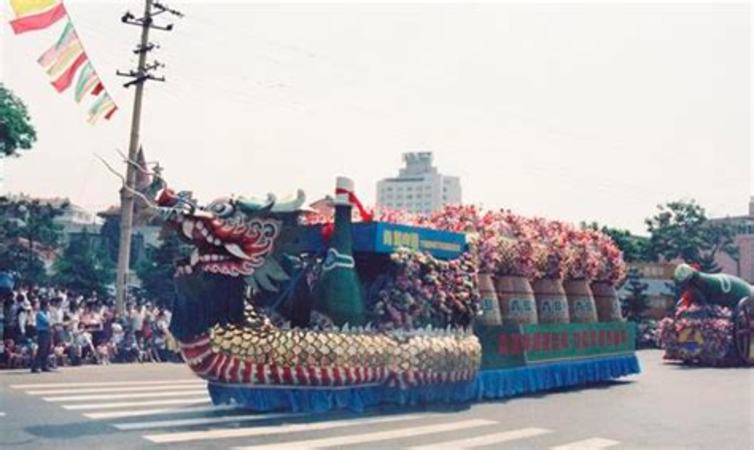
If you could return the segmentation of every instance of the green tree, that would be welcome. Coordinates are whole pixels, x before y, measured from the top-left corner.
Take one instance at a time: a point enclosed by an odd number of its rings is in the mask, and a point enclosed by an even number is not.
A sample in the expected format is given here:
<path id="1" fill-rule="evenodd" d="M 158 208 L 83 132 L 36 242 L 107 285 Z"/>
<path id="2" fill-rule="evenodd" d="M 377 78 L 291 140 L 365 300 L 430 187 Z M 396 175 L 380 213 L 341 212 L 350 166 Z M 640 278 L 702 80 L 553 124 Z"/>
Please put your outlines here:
<path id="1" fill-rule="evenodd" d="M 114 274 L 113 265 L 109 260 L 99 239 L 85 231 L 72 236 L 70 241 L 63 254 L 55 263 L 53 281 L 60 285 L 78 292 L 87 292 L 94 291 L 100 294 L 105 294 L 108 286 L 114 281 Z"/>
<path id="2" fill-rule="evenodd" d="M 701 250 L 704 246 L 704 234 L 703 227 L 707 220 L 705 209 L 694 202 L 675 201 L 658 206 L 659 212 L 654 216 L 645 220 L 650 236 L 650 243 L 651 251 L 655 257 L 662 257 L 668 260 L 679 258 L 690 263 L 699 263 L 701 258 Z"/>
<path id="3" fill-rule="evenodd" d="M 117 262 L 120 231 L 120 220 L 118 216 L 108 215 L 105 219 L 100 229 L 100 235 L 106 248 L 109 257 L 113 263 Z"/>
<path id="4" fill-rule="evenodd" d="M 648 297 L 646 293 L 648 285 L 640 280 L 642 276 L 639 270 L 635 268 L 630 268 L 627 276 L 625 286 L 628 293 L 620 299 L 623 314 L 626 319 L 631 321 L 640 322 L 643 315 L 649 307 Z"/>
<path id="5" fill-rule="evenodd" d="M 596 222 L 586 223 L 582 221 L 581 227 L 600 231 L 609 236 L 623 253 L 624 260 L 629 263 L 634 262 L 644 262 L 653 260 L 649 251 L 649 238 L 642 236 L 633 235 L 630 231 L 606 226 L 601 226 Z"/>
<path id="6" fill-rule="evenodd" d="M 55 251 L 59 248 L 62 228 L 53 220 L 65 211 L 68 205 L 66 202 L 58 206 L 35 199 L 12 200 L 6 197 L 0 197 L 0 270 L 13 270 L 20 273 L 23 281 L 31 283 L 39 283 L 44 282 L 46 277 L 44 266 L 39 256 L 41 251 Z"/>
<path id="7" fill-rule="evenodd" d="M 654 216 L 645 220 L 651 236 L 649 242 L 649 253 L 656 259 L 661 257 L 668 261 L 679 258 L 690 264 L 699 264 L 703 271 L 717 272 L 721 269 L 715 262 L 715 257 L 721 253 L 725 253 L 737 262 L 739 258 L 738 249 L 734 242 L 735 233 L 732 226 L 726 223 L 708 220 L 705 209 L 692 200 L 688 202 L 682 201 L 677 201 L 658 206 L 659 212 Z"/>
<path id="8" fill-rule="evenodd" d="M 24 103 L 0 82 L 0 157 L 18 155 L 18 150 L 24 149 L 30 149 L 36 140 L 36 132 L 32 125 L 27 109 Z"/>
<path id="9" fill-rule="evenodd" d="M 175 289 L 173 281 L 175 270 L 175 262 L 187 254 L 186 246 L 174 232 L 166 231 L 159 246 L 148 246 L 146 253 L 146 257 L 136 268 L 137 275 L 141 281 L 142 289 L 151 301 L 166 306 L 172 306 L 175 294 Z"/>
<path id="10" fill-rule="evenodd" d="M 735 231 L 733 225 L 724 222 L 712 221 L 707 221 L 704 226 L 703 232 L 705 244 L 703 250 L 700 262 L 702 270 L 712 273 L 716 273 L 721 271 L 721 267 L 716 263 L 715 258 L 717 255 L 722 253 L 726 254 L 738 264 L 740 261 L 740 254 L 738 246 L 735 243 Z"/>

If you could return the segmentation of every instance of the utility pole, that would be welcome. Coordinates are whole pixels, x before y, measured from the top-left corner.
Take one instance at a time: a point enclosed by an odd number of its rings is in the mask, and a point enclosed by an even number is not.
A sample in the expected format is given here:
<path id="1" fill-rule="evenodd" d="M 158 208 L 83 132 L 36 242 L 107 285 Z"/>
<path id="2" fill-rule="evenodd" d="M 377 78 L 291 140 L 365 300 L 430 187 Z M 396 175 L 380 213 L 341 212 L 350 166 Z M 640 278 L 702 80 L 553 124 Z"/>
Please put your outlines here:
<path id="1" fill-rule="evenodd" d="M 117 70 L 117 75 L 132 78 L 124 87 L 136 86 L 134 100 L 128 155 L 129 161 L 126 162 L 126 186 L 120 190 L 121 206 L 120 234 L 116 282 L 116 311 L 118 315 L 123 315 L 127 289 L 133 221 L 135 166 L 129 162 L 137 160 L 137 151 L 140 145 L 139 138 L 144 83 L 148 80 L 165 82 L 165 77 L 154 77 L 150 72 L 165 65 L 156 61 L 151 64 L 147 64 L 147 53 L 159 47 L 149 41 L 149 33 L 151 28 L 167 31 L 172 30 L 173 25 L 160 26 L 153 24 L 153 17 L 166 12 L 174 16 L 183 17 L 180 12 L 173 10 L 156 0 L 145 0 L 144 14 L 142 18 L 137 18 L 128 11 L 121 18 L 123 23 L 138 26 L 142 28 L 140 44 L 133 52 L 139 55 L 137 70 L 125 73 Z"/>

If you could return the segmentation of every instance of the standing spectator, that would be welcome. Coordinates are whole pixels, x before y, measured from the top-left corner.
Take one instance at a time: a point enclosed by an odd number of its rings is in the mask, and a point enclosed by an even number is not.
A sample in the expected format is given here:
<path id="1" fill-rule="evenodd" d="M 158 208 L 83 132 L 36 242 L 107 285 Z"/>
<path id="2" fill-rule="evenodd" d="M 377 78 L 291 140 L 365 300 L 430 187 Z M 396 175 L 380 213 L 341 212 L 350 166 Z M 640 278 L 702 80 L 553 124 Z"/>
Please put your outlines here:
<path id="1" fill-rule="evenodd" d="M 50 371 L 48 364 L 51 343 L 50 334 L 50 321 L 48 309 L 48 304 L 46 300 L 42 300 L 35 315 L 35 325 L 38 345 L 36 355 L 31 369 L 32 373 L 37 373 L 41 370 L 46 372 Z"/>
<path id="2" fill-rule="evenodd" d="M 16 341 L 18 342 L 23 339 L 27 338 L 26 328 L 28 323 L 28 319 L 31 313 L 31 304 L 25 295 L 21 294 L 21 299 L 19 307 L 17 314 L 17 328 L 18 332 Z"/>
<path id="3" fill-rule="evenodd" d="M 53 325 L 62 324 L 64 320 L 64 312 L 61 306 L 62 302 L 61 298 L 55 297 L 51 302 L 49 308 L 50 324 Z"/>
<path id="4" fill-rule="evenodd" d="M 130 316 L 131 322 L 131 329 L 135 334 L 136 339 L 140 339 L 143 335 L 142 333 L 145 316 L 145 311 L 143 306 L 133 305 Z"/>

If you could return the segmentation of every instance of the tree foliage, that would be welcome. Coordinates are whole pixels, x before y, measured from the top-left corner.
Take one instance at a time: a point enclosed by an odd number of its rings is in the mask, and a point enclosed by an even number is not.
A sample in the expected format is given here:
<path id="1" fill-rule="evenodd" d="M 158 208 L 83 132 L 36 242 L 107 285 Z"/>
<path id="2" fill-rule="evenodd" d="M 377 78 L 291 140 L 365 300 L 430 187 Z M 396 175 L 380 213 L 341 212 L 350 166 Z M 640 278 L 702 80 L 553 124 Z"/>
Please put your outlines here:
<path id="1" fill-rule="evenodd" d="M 106 254 L 105 250 L 98 238 L 84 231 L 78 234 L 72 235 L 71 239 L 62 256 L 56 260 L 54 267 L 55 271 L 53 278 L 55 283 L 78 292 L 89 292 L 93 291 L 99 294 L 105 294 L 108 286 L 114 281 L 114 273 L 113 266 Z"/>
<path id="2" fill-rule="evenodd" d="M 654 216 L 645 220 L 650 236 L 649 244 L 650 252 L 655 259 L 662 258 L 668 261 L 679 258 L 690 264 L 699 264 L 703 271 L 714 272 L 720 271 L 720 267 L 715 262 L 715 257 L 723 252 L 737 261 L 739 257 L 738 250 L 734 242 L 735 232 L 730 224 L 708 220 L 705 209 L 693 201 L 676 201 L 658 206 L 659 212 Z"/>
<path id="3" fill-rule="evenodd" d="M 142 285 L 142 289 L 151 301 L 166 306 L 172 306 L 175 294 L 175 289 L 173 281 L 175 270 L 175 262 L 183 257 L 187 253 L 185 244 L 181 240 L 174 232 L 166 232 L 159 246 L 148 246 L 146 254 L 146 258 L 137 266 L 136 271 Z"/>
<path id="4" fill-rule="evenodd" d="M 30 149 L 36 140 L 36 132 L 32 124 L 25 104 L 0 82 L 0 156 L 10 156 L 17 155 L 19 150 L 23 150 Z"/>
<path id="5" fill-rule="evenodd" d="M 6 197 L 0 197 L 0 270 L 6 270 L 18 272 L 21 276 L 22 281 L 32 283 L 41 283 L 46 279 L 44 264 L 40 257 L 40 252 L 53 252 L 59 249 L 62 229 L 53 219 L 62 214 L 67 207 L 67 203 L 57 206 L 34 199 L 12 200 Z"/>
<path id="6" fill-rule="evenodd" d="M 581 224 L 582 228 L 589 228 L 603 233 L 609 236 L 623 253 L 624 260 L 629 263 L 636 262 L 644 262 L 652 260 L 651 253 L 649 246 L 649 240 L 647 237 L 634 235 L 630 231 L 606 226 L 601 226 L 596 222 L 587 223 L 583 222 Z"/>
<path id="7" fill-rule="evenodd" d="M 647 284 L 641 281 L 641 272 L 635 268 L 631 268 L 627 275 L 625 287 L 629 293 L 621 298 L 621 305 L 623 314 L 626 319 L 631 321 L 640 322 L 643 315 L 649 307 L 649 298 L 646 292 L 648 288 Z"/>

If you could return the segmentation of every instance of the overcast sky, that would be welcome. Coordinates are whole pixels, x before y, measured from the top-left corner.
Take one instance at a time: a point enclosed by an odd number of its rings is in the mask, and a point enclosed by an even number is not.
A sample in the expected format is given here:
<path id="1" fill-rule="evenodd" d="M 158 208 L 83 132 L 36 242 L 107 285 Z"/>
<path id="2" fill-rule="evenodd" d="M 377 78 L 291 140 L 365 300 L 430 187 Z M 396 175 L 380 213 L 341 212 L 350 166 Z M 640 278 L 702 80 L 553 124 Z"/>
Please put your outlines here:
<path id="1" fill-rule="evenodd" d="M 680 198 L 696 199 L 714 216 L 744 214 L 752 191 L 750 140 L 750 17 L 748 5 L 536 5 L 494 4 L 346 5 L 168 2 L 186 13 L 171 32 L 152 32 L 161 49 L 153 55 L 168 66 L 162 71 L 169 82 L 147 84 L 141 139 L 149 160 L 159 159 L 172 186 L 192 190 L 201 201 L 228 194 L 262 195 L 271 190 L 281 197 L 301 186 L 312 200 L 331 191 L 337 174 L 352 176 L 364 203 L 374 203 L 376 180 L 397 174 L 403 151 L 432 151 L 441 172 L 462 177 L 463 201 L 572 221 L 593 220 L 643 233 L 643 218 L 653 214 L 656 204 Z M 65 196 L 94 211 L 116 203 L 119 181 L 94 159 L 95 152 L 117 163 L 115 148 L 127 150 L 133 89 L 124 89 L 115 71 L 134 67 L 139 28 L 120 24 L 119 18 L 126 9 L 139 13 L 141 1 L 88 2 L 68 0 L 66 4 L 89 56 L 120 107 L 112 121 L 89 126 L 84 110 L 72 100 L 72 90 L 59 96 L 35 61 L 55 40 L 62 27 L 14 36 L 7 25 L 0 27 L 0 73 L 2 81 L 27 103 L 39 136 L 35 149 L 5 163 L 6 188 L 39 196 Z"/>

